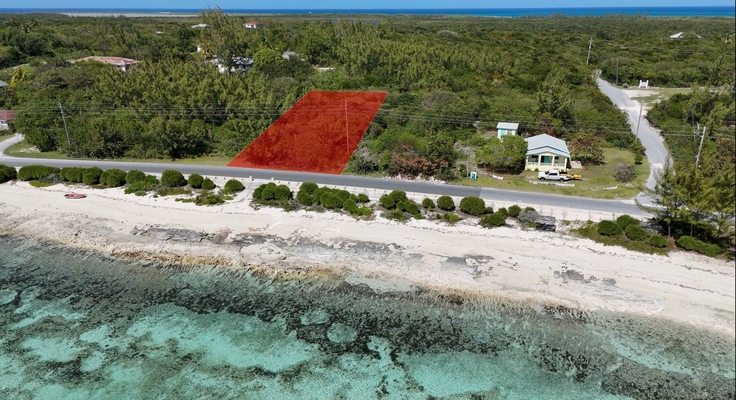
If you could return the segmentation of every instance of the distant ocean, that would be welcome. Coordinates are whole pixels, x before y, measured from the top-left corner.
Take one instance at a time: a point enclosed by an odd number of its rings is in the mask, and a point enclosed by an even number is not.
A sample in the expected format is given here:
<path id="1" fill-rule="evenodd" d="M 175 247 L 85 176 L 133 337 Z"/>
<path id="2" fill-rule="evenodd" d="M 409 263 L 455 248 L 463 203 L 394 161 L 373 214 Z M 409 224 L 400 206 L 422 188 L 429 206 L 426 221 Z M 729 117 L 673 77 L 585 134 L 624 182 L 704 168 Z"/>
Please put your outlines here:
<path id="1" fill-rule="evenodd" d="M 684 17 L 695 16 L 718 17 L 735 17 L 735 7 L 731 6 L 705 7 L 593 7 L 571 8 L 500 8 L 466 9 L 455 8 L 439 9 L 223 9 L 226 13 L 245 14 L 375 14 L 400 15 L 404 14 L 413 15 L 454 15 L 508 17 L 541 16 L 559 15 L 574 16 L 633 15 L 642 15 L 666 17 Z M 0 8 L 0 13 L 93 13 L 100 14 L 131 13 L 196 14 L 202 10 L 196 9 L 156 9 L 94 8 L 67 8 L 51 9 L 29 8 Z"/>

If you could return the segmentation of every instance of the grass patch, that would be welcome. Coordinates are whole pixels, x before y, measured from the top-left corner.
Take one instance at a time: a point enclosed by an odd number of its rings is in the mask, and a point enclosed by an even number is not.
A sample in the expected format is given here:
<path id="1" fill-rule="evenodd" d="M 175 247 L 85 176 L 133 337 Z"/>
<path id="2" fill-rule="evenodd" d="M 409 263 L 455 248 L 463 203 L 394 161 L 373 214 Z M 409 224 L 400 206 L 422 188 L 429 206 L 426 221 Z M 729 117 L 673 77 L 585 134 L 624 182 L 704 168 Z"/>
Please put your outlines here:
<path id="1" fill-rule="evenodd" d="M 625 184 L 616 181 L 613 177 L 613 168 L 620 164 L 634 164 L 634 155 L 628 150 L 617 148 L 603 148 L 606 164 L 598 166 L 588 166 L 582 170 L 573 170 L 569 172 L 580 173 L 584 179 L 571 181 L 576 187 L 561 187 L 550 185 L 533 185 L 529 180 L 537 181 L 537 173 L 532 171 L 525 171 L 519 175 L 511 175 L 495 174 L 504 177 L 502 181 L 485 174 L 479 175 L 477 180 L 463 179 L 459 182 L 464 185 L 478 187 L 487 187 L 510 190 L 541 193 L 546 193 L 604 199 L 629 199 L 637 195 L 645 184 L 649 174 L 649 164 L 646 157 L 641 165 L 635 166 L 637 176 L 632 182 Z M 617 186 L 616 190 L 604 190 L 602 189 Z"/>
<path id="2" fill-rule="evenodd" d="M 693 90 L 690 88 L 648 88 L 646 89 L 630 88 L 625 90 L 632 91 L 631 98 L 643 104 L 648 108 L 673 96 L 680 93 L 685 94 L 689 93 Z"/>
<path id="3" fill-rule="evenodd" d="M 37 188 L 49 187 L 50 186 L 56 185 L 56 183 L 48 182 L 43 182 L 36 180 L 32 180 L 28 182 L 30 183 L 30 185 Z"/>
<path id="4" fill-rule="evenodd" d="M 72 159 L 83 160 L 106 161 L 131 162 L 154 163 L 164 163 L 171 164 L 192 165 L 225 166 L 232 160 L 232 157 L 216 156 L 209 156 L 171 160 L 169 159 L 146 159 L 125 157 L 113 159 L 99 159 L 77 158 L 69 158 L 65 153 L 55 152 L 39 152 L 25 141 L 10 146 L 5 152 L 6 155 L 13 157 L 49 159 Z"/>
<path id="5" fill-rule="evenodd" d="M 630 250 L 648 254 L 668 255 L 669 250 L 668 248 L 659 248 L 652 246 L 646 241 L 633 241 L 628 239 L 623 233 L 613 236 L 605 236 L 598 233 L 598 224 L 589 221 L 586 225 L 580 228 L 571 229 L 570 232 L 608 246 L 619 246 Z"/>

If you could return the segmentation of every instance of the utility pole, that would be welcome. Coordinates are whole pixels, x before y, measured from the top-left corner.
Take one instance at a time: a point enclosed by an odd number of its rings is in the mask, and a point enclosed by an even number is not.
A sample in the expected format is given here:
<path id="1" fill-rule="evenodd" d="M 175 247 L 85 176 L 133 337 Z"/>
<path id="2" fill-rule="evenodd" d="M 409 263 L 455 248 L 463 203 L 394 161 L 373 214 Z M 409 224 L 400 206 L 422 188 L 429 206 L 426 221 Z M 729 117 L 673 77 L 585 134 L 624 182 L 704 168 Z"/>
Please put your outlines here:
<path id="1" fill-rule="evenodd" d="M 347 98 L 344 103 L 345 107 L 346 130 L 346 150 L 348 154 L 350 154 L 349 137 L 349 122 L 348 117 Z"/>
<path id="2" fill-rule="evenodd" d="M 616 86 L 618 86 L 619 80 L 619 61 L 620 60 L 616 59 Z"/>
<path id="3" fill-rule="evenodd" d="M 643 111 L 643 103 L 640 103 L 640 109 L 638 119 L 635 136 L 638 138 L 638 135 L 640 124 L 641 119 Z"/>
<path id="4" fill-rule="evenodd" d="M 65 120 L 65 117 L 63 109 L 61 102 L 59 102 L 59 105 L 63 122 L 69 149 L 69 151 L 71 147 L 69 135 L 67 127 Z"/>
<path id="5" fill-rule="evenodd" d="M 470 150 L 468 150 L 467 153 L 467 164 L 466 173 L 466 177 L 467 179 L 470 175 L 469 164 L 470 153 Z"/>
<path id="6" fill-rule="evenodd" d="M 588 53 L 586 61 L 586 65 L 589 65 L 589 61 L 591 49 L 592 47 L 593 37 L 591 37 L 589 44 Z"/>
<path id="7" fill-rule="evenodd" d="M 701 153 L 703 145 L 705 135 L 706 131 L 706 127 L 704 125 L 703 131 L 701 135 L 698 153 L 697 152 L 696 159 L 696 169 L 699 169 L 699 165 Z"/>

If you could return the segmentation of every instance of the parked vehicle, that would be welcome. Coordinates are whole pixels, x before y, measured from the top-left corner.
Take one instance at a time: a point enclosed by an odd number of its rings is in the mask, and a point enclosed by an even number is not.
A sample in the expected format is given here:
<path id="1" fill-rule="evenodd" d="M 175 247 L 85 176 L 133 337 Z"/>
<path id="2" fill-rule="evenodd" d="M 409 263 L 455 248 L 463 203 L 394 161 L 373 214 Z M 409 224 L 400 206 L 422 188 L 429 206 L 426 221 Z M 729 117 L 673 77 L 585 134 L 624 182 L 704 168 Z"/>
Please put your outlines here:
<path id="1" fill-rule="evenodd" d="M 543 172 L 539 172 L 538 175 L 538 179 L 541 180 L 564 181 L 567 181 L 571 179 L 568 175 L 561 174 L 559 170 L 548 170 L 550 171 Z"/>
<path id="2" fill-rule="evenodd" d="M 571 179 L 572 180 L 582 180 L 582 175 L 578 174 L 568 173 L 562 173 Z"/>

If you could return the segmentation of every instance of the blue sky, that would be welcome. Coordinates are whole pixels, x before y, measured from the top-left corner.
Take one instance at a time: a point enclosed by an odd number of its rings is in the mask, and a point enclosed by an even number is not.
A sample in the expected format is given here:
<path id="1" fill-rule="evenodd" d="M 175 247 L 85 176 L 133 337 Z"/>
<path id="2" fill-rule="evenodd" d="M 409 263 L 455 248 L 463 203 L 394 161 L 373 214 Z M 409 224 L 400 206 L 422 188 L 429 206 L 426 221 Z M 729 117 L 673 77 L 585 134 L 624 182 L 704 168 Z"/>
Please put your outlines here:
<path id="1" fill-rule="evenodd" d="M 607 0 L 591 1 L 569 0 L 517 0 L 512 2 L 495 0 L 373 0 L 361 2 L 347 2 L 343 0 L 271 0 L 266 2 L 260 1 L 222 0 L 210 3 L 206 0 L 128 0 L 121 2 L 113 2 L 97 0 L 27 0 L 19 2 L 6 2 L 0 8 L 10 7 L 62 9 L 67 8 L 116 8 L 140 8 L 163 9 L 167 8 L 184 9 L 201 9 L 218 6 L 224 9 L 353 9 L 428 8 L 547 8 L 570 7 L 641 7 L 664 6 L 733 6 L 733 0 L 706 0 L 694 2 L 690 0 Z"/>

